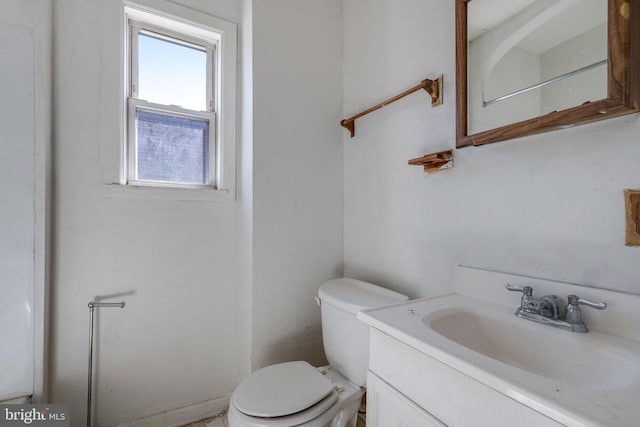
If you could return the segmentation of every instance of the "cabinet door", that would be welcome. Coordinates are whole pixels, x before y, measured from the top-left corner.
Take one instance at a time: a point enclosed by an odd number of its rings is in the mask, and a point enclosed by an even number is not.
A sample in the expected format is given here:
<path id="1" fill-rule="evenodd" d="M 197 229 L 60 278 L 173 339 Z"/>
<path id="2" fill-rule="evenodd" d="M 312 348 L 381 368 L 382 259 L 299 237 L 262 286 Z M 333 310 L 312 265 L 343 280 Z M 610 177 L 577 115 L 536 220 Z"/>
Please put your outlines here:
<path id="1" fill-rule="evenodd" d="M 369 372 L 367 378 L 367 427 L 446 427 L 444 424 L 374 374 Z"/>
<path id="2" fill-rule="evenodd" d="M 0 338 L 0 401 L 32 397 L 37 402 L 41 401 L 44 391 L 45 345 L 45 283 L 46 265 L 45 252 L 47 213 L 46 205 L 47 169 L 50 125 L 51 4 L 51 0 L 3 0 L 0 15 Z"/>

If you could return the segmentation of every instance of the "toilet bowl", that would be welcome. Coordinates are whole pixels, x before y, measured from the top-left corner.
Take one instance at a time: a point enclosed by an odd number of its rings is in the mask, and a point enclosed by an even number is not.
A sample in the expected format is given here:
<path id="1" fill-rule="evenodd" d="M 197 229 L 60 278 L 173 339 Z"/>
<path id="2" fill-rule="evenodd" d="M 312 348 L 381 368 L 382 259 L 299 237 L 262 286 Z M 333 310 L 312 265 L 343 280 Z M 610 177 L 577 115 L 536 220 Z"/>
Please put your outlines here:
<path id="1" fill-rule="evenodd" d="M 358 411 L 366 382 L 366 373 L 368 369 L 368 327 L 355 318 L 358 311 L 380 307 L 409 300 L 406 296 L 369 283 L 347 278 L 326 281 L 319 289 L 318 302 L 321 308 L 323 343 L 329 366 L 315 368 L 303 361 L 290 362 L 272 365 L 254 372 L 241 382 L 231 396 L 228 417 L 230 427 L 355 427 Z"/>
<path id="2" fill-rule="evenodd" d="M 304 361 L 273 365 L 255 372 L 248 379 L 255 380 L 255 375 L 260 376 L 257 381 L 244 382 L 240 385 L 251 385 L 245 389 L 236 390 L 232 397 L 228 413 L 229 426 L 234 427 L 290 427 L 294 426 L 315 427 L 355 427 L 357 414 L 364 389 L 353 384 L 329 366 L 319 368 L 315 368 Z"/>

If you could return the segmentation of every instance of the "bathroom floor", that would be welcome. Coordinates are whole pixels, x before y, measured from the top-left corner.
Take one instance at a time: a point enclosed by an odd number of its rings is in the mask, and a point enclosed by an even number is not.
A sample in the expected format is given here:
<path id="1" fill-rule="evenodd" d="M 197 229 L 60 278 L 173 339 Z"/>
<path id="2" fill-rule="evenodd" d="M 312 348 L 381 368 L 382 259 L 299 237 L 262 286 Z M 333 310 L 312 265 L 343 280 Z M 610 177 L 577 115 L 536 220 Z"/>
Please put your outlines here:
<path id="1" fill-rule="evenodd" d="M 183 426 L 184 427 L 228 427 L 226 412 L 215 417 L 210 418 L 203 420 L 190 424 Z"/>
<path id="2" fill-rule="evenodd" d="M 189 424 L 182 427 L 228 427 L 228 424 L 226 414 L 223 413 L 215 417 L 199 421 L 195 423 Z M 360 414 L 358 418 L 357 427 L 366 427 L 366 424 L 364 414 Z"/>

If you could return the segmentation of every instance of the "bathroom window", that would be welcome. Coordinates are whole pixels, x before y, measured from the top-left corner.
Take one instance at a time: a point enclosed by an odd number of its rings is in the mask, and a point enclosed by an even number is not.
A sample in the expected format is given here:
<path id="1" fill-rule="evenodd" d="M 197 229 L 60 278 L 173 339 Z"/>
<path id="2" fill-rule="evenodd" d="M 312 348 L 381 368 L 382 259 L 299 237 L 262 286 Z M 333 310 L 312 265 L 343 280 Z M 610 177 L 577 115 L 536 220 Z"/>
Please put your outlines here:
<path id="1" fill-rule="evenodd" d="M 235 64 L 228 64 L 235 56 L 235 25 L 198 13 L 200 21 L 219 23 L 227 31 L 221 31 L 157 11 L 126 4 L 125 11 L 127 27 L 125 57 L 126 126 L 123 151 L 122 184 L 143 187 L 161 187 L 228 190 L 233 186 L 233 179 L 225 179 L 233 169 L 235 146 L 235 131 L 229 127 L 235 127 L 235 75 L 222 80 L 223 70 L 231 70 L 235 73 Z M 220 53 L 224 44 L 224 50 L 233 50 L 224 56 Z M 233 96 L 222 99 L 223 91 Z"/>

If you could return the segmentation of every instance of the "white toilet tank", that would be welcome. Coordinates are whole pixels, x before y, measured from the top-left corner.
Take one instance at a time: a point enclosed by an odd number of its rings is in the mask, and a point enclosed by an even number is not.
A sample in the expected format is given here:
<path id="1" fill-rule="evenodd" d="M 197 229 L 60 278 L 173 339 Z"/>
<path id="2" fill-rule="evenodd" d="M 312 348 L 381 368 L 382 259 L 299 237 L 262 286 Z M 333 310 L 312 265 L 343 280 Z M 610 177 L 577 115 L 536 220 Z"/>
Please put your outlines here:
<path id="1" fill-rule="evenodd" d="M 331 279 L 319 288 L 319 297 L 321 302 L 322 332 L 325 353 L 330 365 L 352 382 L 360 386 L 366 386 L 366 374 L 368 369 L 369 327 L 355 317 L 358 311 L 390 305 L 408 300 L 407 296 L 401 294 L 370 283 L 348 278 Z"/>

